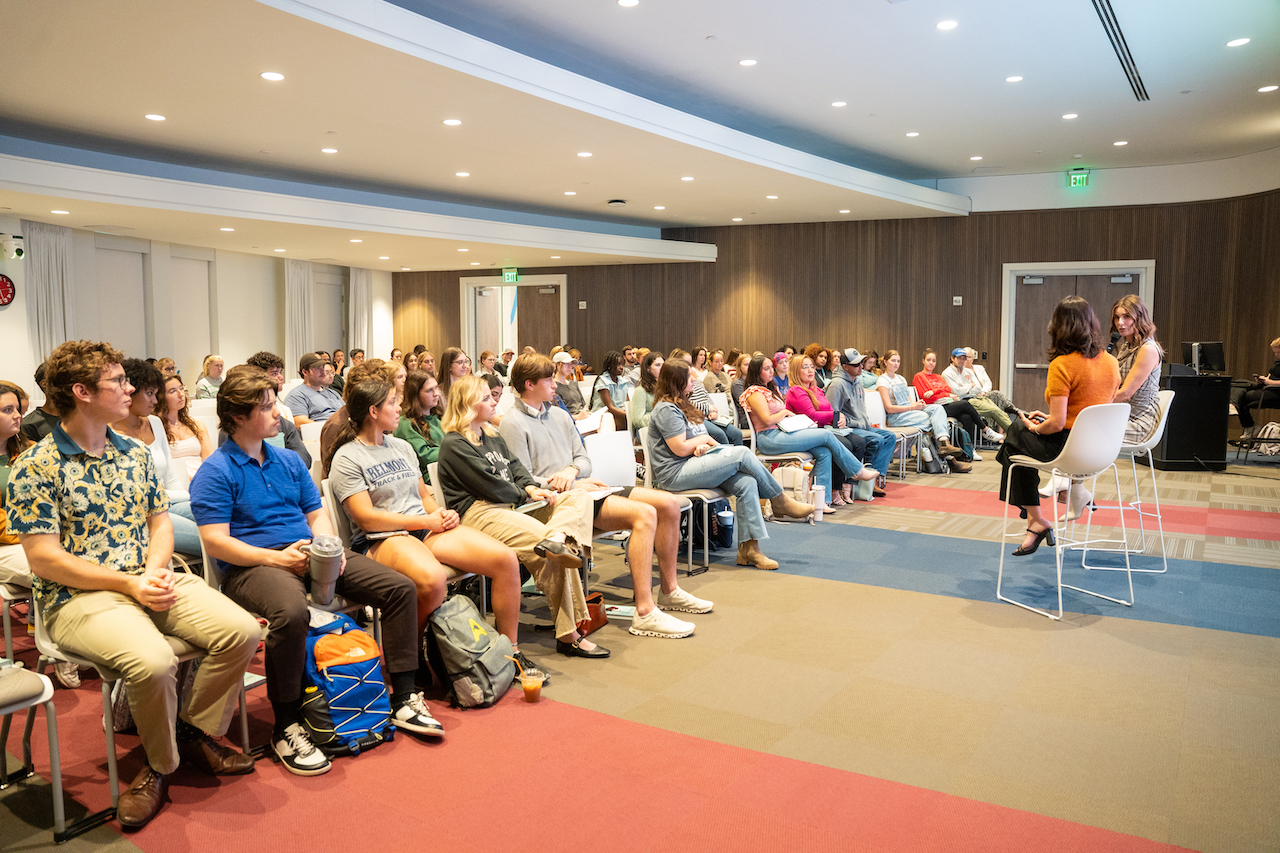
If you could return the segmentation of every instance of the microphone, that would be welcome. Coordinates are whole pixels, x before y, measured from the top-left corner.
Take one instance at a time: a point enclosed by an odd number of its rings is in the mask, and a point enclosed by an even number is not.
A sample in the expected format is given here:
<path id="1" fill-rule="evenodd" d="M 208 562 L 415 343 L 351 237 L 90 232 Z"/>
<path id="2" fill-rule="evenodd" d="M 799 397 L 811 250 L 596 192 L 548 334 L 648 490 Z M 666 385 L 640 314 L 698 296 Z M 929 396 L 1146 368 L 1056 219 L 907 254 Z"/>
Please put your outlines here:
<path id="1" fill-rule="evenodd" d="M 1107 347 L 1107 352 L 1113 354 L 1117 342 L 1121 339 L 1121 335 L 1117 332 L 1112 332 L 1109 343 Z"/>

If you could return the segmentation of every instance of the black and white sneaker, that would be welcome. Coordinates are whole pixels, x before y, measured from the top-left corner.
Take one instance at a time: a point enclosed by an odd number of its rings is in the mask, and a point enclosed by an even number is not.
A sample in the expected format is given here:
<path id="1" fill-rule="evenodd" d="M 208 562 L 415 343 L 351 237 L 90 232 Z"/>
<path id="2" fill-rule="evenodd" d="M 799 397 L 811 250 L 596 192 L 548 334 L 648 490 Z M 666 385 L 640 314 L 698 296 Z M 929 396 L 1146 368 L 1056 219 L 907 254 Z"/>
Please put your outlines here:
<path id="1" fill-rule="evenodd" d="M 292 773 L 302 776 L 312 776 L 324 774 L 331 769 L 331 763 L 328 757 L 314 745 L 300 723 L 294 723 L 286 727 L 283 736 L 273 739 L 272 749 L 279 760 Z"/>
<path id="2" fill-rule="evenodd" d="M 439 737 L 444 735 L 443 726 L 433 718 L 426 704 L 422 693 L 414 692 L 406 701 L 392 712 L 392 721 L 397 728 L 425 735 Z"/>

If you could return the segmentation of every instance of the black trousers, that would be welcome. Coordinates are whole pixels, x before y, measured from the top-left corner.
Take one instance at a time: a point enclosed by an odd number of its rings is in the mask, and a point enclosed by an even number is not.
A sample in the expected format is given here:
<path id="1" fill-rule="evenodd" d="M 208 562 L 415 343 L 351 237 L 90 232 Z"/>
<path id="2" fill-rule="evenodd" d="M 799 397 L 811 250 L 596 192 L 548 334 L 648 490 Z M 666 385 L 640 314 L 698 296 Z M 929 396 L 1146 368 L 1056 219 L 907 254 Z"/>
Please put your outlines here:
<path id="1" fill-rule="evenodd" d="M 1259 403 L 1261 399 L 1263 408 L 1280 408 L 1280 389 L 1272 387 L 1263 389 L 1255 388 L 1243 391 L 1238 394 L 1234 402 L 1236 406 L 1241 426 L 1246 429 L 1254 426 L 1253 411 L 1259 407 Z"/>
<path id="2" fill-rule="evenodd" d="M 231 567 L 222 586 L 224 594 L 246 609 L 268 620 L 269 628 L 265 651 L 268 698 L 274 703 L 294 702 L 301 698 L 309 618 L 306 595 L 311 579 L 271 566 Z M 409 578 L 369 558 L 348 550 L 346 568 L 335 587 L 337 594 L 350 601 L 379 608 L 381 612 L 384 656 L 389 674 L 416 671 L 418 663 L 417 600 L 415 586 Z"/>
<path id="3" fill-rule="evenodd" d="M 1017 418 L 1006 431 L 1005 438 L 996 457 L 1002 466 L 1000 489 L 1000 498 L 1010 504 L 1021 507 L 1039 505 L 1040 497 L 1038 490 L 1039 476 L 1036 470 L 1028 468 L 1020 468 L 1011 472 L 1010 456 L 1018 455 L 1028 456 L 1045 463 L 1057 457 L 1065 444 L 1069 433 L 1068 428 L 1056 433 L 1045 435 L 1030 432 L 1021 420 Z"/>

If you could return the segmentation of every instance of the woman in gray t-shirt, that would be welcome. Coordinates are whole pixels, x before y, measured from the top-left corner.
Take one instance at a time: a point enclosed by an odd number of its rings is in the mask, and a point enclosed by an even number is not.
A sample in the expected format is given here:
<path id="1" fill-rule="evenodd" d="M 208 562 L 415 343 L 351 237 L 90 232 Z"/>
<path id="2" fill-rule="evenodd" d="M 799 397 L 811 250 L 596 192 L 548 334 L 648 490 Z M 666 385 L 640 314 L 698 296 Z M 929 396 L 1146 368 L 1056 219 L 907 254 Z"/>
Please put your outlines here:
<path id="1" fill-rule="evenodd" d="M 444 600 L 448 574 L 446 566 L 492 578 L 492 602 L 497 629 L 515 645 L 518 640 L 520 592 L 519 564 L 515 552 L 492 537 L 461 525 L 458 513 L 439 507 L 421 478 L 417 457 L 409 443 L 390 434 L 399 424 L 400 404 L 392 384 L 376 380 L 357 383 L 348 391 L 347 406 L 350 421 L 338 434 L 329 466 L 329 483 L 334 497 L 351 520 L 353 531 L 351 548 L 411 578 L 417 590 L 419 630 L 424 630 L 428 619 Z"/>
<path id="2" fill-rule="evenodd" d="M 681 359 L 671 359 L 663 365 L 658 378 L 655 405 L 647 427 L 648 455 L 654 483 L 672 492 L 700 488 L 719 488 L 735 494 L 735 538 L 738 545 L 737 564 L 775 570 L 779 564 L 760 552 L 758 540 L 768 537 L 760 507 L 761 497 L 771 501 L 775 515 L 796 518 L 809 518 L 814 508 L 791 499 L 754 454 L 746 448 L 719 444 L 706 431 L 703 414 L 690 403 L 688 393 L 696 382 L 688 363 Z"/>

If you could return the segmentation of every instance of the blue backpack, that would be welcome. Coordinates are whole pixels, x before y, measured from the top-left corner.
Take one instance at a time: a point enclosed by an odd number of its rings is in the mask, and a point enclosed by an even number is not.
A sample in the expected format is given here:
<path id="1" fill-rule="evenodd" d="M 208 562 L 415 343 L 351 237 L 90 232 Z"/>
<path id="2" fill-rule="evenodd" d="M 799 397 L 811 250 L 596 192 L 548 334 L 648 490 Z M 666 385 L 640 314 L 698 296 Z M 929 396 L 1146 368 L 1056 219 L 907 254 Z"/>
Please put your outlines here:
<path id="1" fill-rule="evenodd" d="M 303 723 L 313 743 L 328 756 L 356 755 L 393 737 L 395 729 L 391 719 L 390 701 L 382 673 L 379 648 L 371 636 L 360 629 L 350 617 L 335 613 L 332 621 L 310 627 L 306 643 L 306 676 L 303 693 Z"/>

